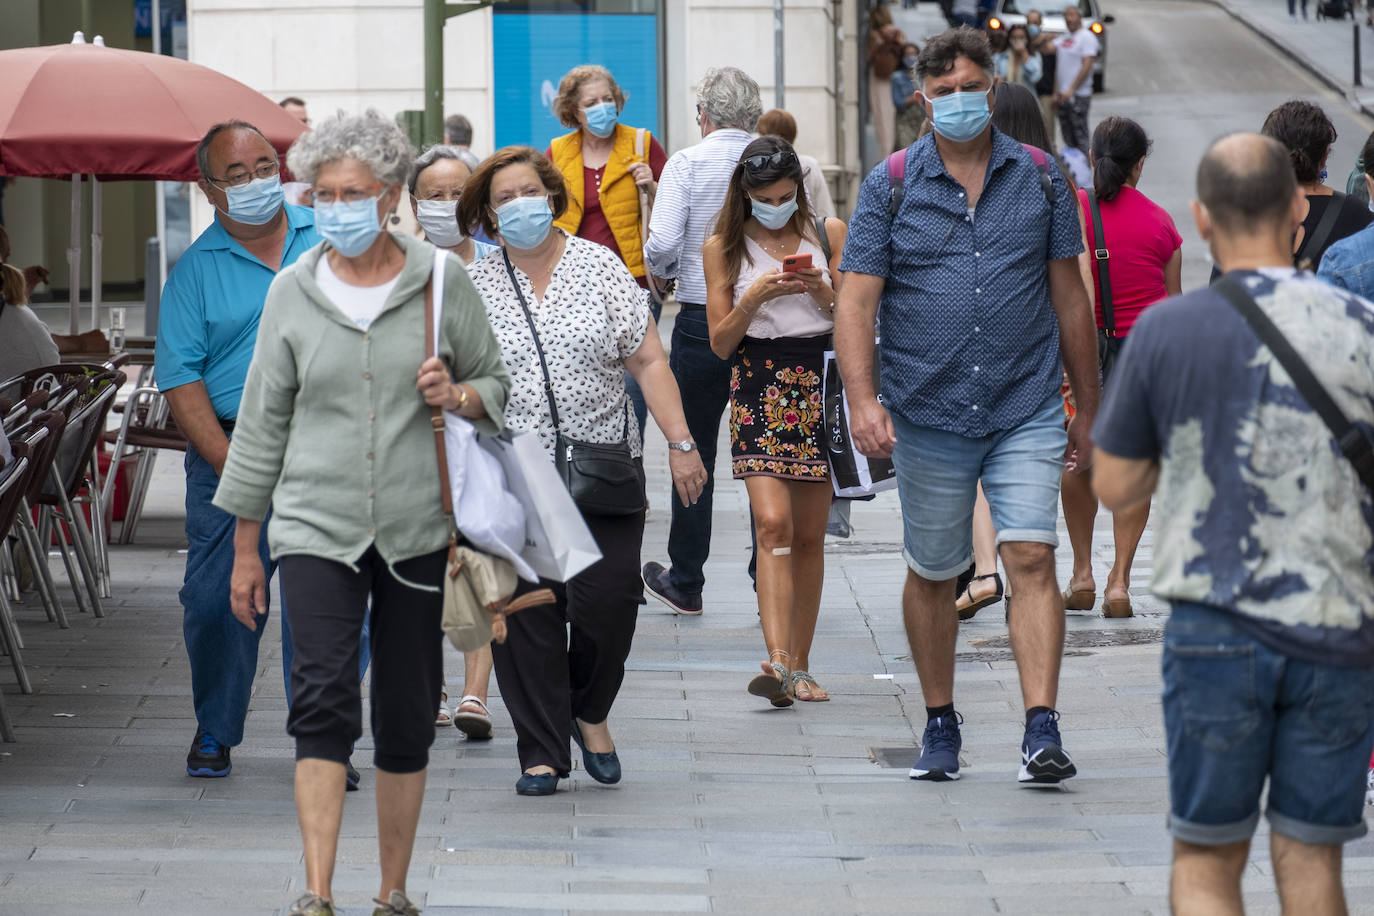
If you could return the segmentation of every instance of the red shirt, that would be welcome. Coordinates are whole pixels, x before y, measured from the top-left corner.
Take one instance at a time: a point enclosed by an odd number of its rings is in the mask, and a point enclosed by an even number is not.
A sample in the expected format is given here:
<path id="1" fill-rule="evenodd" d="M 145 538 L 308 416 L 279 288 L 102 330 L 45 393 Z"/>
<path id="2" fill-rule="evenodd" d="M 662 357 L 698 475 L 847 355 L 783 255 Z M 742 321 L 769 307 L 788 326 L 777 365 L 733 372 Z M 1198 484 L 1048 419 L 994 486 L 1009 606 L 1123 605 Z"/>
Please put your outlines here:
<path id="1" fill-rule="evenodd" d="M 1145 308 L 1165 298 L 1164 267 L 1181 245 L 1182 240 L 1170 215 L 1136 189 L 1123 186 L 1112 200 L 1099 202 L 1106 243 L 1104 247 L 1110 252 L 1109 273 L 1113 304 L 1113 313 L 1117 336 L 1124 338 Z M 1104 327 L 1097 260 L 1091 256 L 1097 246 L 1086 190 L 1080 189 L 1078 194 L 1086 225 L 1088 248 L 1095 284 L 1095 306 L 1097 327 Z"/>
<path id="2" fill-rule="evenodd" d="M 613 233 L 599 204 L 599 181 L 606 168 L 594 169 L 583 166 L 584 183 L 583 196 L 584 206 L 582 218 L 576 234 L 580 237 L 601 244 L 615 252 L 617 256 L 623 258 Z M 648 162 L 655 181 L 659 179 L 667 159 L 666 153 L 655 137 L 649 136 Z M 552 152 L 550 147 L 545 153 L 546 157 L 552 159 Z M 648 283 L 642 278 L 636 278 L 643 287 Z"/>

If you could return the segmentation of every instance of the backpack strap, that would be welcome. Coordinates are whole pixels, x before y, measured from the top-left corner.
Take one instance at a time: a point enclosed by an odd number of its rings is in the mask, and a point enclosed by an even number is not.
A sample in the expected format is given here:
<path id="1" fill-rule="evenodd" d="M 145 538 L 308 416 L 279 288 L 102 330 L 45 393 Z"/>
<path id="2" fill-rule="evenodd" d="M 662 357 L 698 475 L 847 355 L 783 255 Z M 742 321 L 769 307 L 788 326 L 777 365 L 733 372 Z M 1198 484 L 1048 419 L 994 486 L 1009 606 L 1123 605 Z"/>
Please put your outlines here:
<path id="1" fill-rule="evenodd" d="M 832 257 L 832 252 L 826 228 L 826 218 L 823 216 L 817 216 L 814 223 L 818 238 L 818 243 L 821 249 L 825 259 L 827 268 Z"/>
<path id="2" fill-rule="evenodd" d="M 1089 187 L 1085 191 L 1089 206 L 1095 244 L 1092 254 L 1097 268 L 1098 284 L 1102 305 L 1104 329 L 1107 338 L 1115 338 L 1116 332 L 1109 269 L 1109 251 L 1106 245 L 1099 202 L 1093 188 Z"/>
<path id="3" fill-rule="evenodd" d="M 904 194 L 904 179 L 907 150 L 903 149 L 892 153 L 886 158 L 886 167 L 889 185 L 889 209 L 890 217 L 895 218 L 899 211 Z"/>
<path id="4" fill-rule="evenodd" d="M 1046 151 L 1036 146 L 1022 143 L 1023 147 L 1031 157 L 1040 173 L 1040 182 L 1042 190 L 1048 204 L 1053 207 L 1056 198 L 1056 194 L 1050 170 L 1050 157 Z"/>

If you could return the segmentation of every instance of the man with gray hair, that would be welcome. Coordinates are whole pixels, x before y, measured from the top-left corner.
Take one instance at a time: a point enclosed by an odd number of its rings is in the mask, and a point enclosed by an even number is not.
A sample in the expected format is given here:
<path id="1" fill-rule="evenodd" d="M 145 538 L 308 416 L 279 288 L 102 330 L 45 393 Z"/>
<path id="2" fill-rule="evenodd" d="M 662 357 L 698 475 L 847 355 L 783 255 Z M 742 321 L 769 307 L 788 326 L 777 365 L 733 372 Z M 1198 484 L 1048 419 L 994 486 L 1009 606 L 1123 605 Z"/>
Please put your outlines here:
<path id="1" fill-rule="evenodd" d="M 1211 145 L 1198 168 L 1194 220 L 1224 276 L 1213 285 L 1153 305 L 1133 327 L 1093 433 L 1098 457 L 1092 484 L 1104 507 L 1114 511 L 1148 501 L 1154 490 L 1154 593 L 1172 604 L 1162 651 L 1164 736 L 1167 752 L 1173 856 L 1170 908 L 1179 916 L 1243 912 L 1242 880 L 1263 803 L 1273 870 L 1283 913 L 1346 914 L 1341 845 L 1366 835 L 1363 776 L 1374 742 L 1374 503 L 1359 462 L 1374 424 L 1374 305 L 1292 266 L 1292 239 L 1308 208 L 1284 146 L 1257 134 L 1232 134 Z M 1320 409 L 1319 387 L 1352 428 L 1338 440 Z M 1316 387 L 1308 385 L 1280 354 L 1287 348 L 1306 364 Z"/>
<path id="2" fill-rule="evenodd" d="M 696 113 L 703 141 L 670 157 L 661 174 L 644 255 L 655 277 L 676 278 L 679 309 L 673 332 L 669 362 L 681 392 L 687 424 L 709 476 L 698 501 L 688 508 L 674 497 L 668 549 L 670 569 L 654 561 L 644 565 L 642 573 L 647 592 L 680 614 L 701 615 L 704 568 L 710 549 L 715 458 L 720 420 L 729 399 L 730 363 L 711 352 L 706 315 L 706 289 L 701 250 L 724 200 L 731 176 L 763 110 L 757 82 L 735 67 L 709 68 L 697 89 Z"/>
<path id="3" fill-rule="evenodd" d="M 319 241 L 312 210 L 285 203 L 277 152 L 257 128 L 239 120 L 212 126 L 197 148 L 198 186 L 215 211 L 215 220 L 178 259 L 163 290 L 155 357 L 156 379 L 188 444 L 185 461 L 187 554 L 184 583 L 179 596 L 184 609 L 184 639 L 189 657 L 197 731 L 187 758 L 187 774 L 199 777 L 224 777 L 231 772 L 230 748 L 241 742 L 263 629 L 249 630 L 235 620 L 230 607 L 229 579 L 233 563 L 234 517 L 211 505 L 228 452 L 267 291 L 276 275 Z M 270 568 L 265 534 L 259 545 L 265 568 Z"/>

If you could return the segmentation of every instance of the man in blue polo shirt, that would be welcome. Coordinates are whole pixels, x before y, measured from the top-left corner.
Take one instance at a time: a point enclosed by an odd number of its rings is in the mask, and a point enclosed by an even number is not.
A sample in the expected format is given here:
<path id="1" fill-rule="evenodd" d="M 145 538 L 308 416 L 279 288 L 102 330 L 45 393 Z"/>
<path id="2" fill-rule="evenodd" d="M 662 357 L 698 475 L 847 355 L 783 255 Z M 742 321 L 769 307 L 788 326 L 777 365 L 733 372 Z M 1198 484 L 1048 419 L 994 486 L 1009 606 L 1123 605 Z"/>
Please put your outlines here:
<path id="1" fill-rule="evenodd" d="M 1017 142 L 989 126 L 994 64 L 986 36 L 963 28 L 930 39 L 918 57 L 917 74 L 935 132 L 906 150 L 903 177 L 897 180 L 882 162 L 863 182 L 840 267 L 846 274 L 836 310 L 835 341 L 857 447 L 870 456 L 891 456 L 897 471 L 909 570 L 903 596 L 904 620 L 928 715 L 920 758 L 909 774 L 914 780 L 958 779 L 961 738 L 953 693 L 956 636 L 955 578 L 972 563 L 971 520 L 979 479 L 991 507 L 1001 554 L 1017 604 L 1009 628 L 1027 714 L 1018 780 L 1029 785 L 1057 783 L 1077 772 L 1060 739 L 1055 706 L 1065 627 L 1054 562 L 1060 480 L 1066 457 L 1079 472 L 1088 467 L 1098 392 L 1095 328 L 1076 258 L 1082 249 L 1075 196 L 1053 166 L 1048 189 L 1031 155 Z M 1077 397 L 1078 415 L 1065 433 L 1060 353 Z M 881 317 L 881 404 L 873 382 L 875 322 Z M 904 184 L 896 214 L 892 213 L 896 180 Z"/>
<path id="2" fill-rule="evenodd" d="M 241 743 L 263 627 L 248 631 L 231 614 L 229 584 L 233 560 L 234 518 L 211 504 L 227 453 L 267 291 L 277 273 L 318 242 L 312 210 L 284 204 L 276 150 L 253 125 L 232 120 L 212 127 L 197 148 L 198 186 L 216 210 L 215 222 L 193 242 L 172 270 L 163 293 L 156 349 L 155 376 L 189 445 L 186 456 L 186 531 L 189 544 L 184 582 L 179 596 L 184 608 L 184 637 L 190 662 L 197 732 L 186 761 L 189 776 L 226 777 L 231 770 L 230 748 Z M 269 562 L 265 533 L 259 545 L 264 565 Z"/>

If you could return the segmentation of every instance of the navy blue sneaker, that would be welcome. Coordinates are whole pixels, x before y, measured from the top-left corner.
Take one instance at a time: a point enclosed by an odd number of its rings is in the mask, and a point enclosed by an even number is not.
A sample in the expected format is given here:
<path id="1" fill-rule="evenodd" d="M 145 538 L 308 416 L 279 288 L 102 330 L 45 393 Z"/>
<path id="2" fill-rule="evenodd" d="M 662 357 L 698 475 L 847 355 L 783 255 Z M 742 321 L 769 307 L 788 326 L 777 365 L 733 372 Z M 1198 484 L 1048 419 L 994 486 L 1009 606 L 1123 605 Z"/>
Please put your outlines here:
<path id="1" fill-rule="evenodd" d="M 190 776 L 211 778 L 224 777 L 230 774 L 232 767 L 229 747 L 222 744 L 202 728 L 198 727 L 195 738 L 187 758 L 187 772 Z"/>
<path id="2" fill-rule="evenodd" d="M 949 716 L 938 717 L 929 721 L 923 734 L 921 756 L 908 774 L 911 779 L 933 781 L 950 781 L 959 779 L 959 757 L 962 741 L 959 727 L 963 720 L 962 716 L 956 712 Z"/>
<path id="3" fill-rule="evenodd" d="M 1076 768 L 1068 754 L 1062 747 L 1062 741 L 1058 727 L 1059 713 L 1053 710 L 1035 716 L 1026 728 L 1021 751 L 1021 763 L 1018 776 L 1019 783 L 1031 785 L 1053 785 L 1076 775 Z"/>

